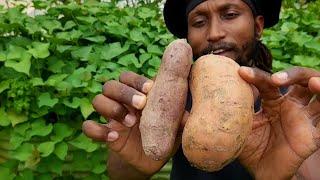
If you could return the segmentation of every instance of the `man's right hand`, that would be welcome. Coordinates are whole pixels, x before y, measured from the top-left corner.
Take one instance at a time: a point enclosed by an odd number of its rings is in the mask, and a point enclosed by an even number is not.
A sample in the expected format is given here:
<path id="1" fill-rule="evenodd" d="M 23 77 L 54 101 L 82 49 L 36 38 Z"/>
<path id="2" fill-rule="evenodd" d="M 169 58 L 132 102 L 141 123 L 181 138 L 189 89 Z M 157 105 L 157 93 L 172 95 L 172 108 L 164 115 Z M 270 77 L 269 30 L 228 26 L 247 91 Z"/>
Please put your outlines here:
<path id="1" fill-rule="evenodd" d="M 121 172 L 121 168 L 131 168 L 136 171 L 136 173 L 143 175 L 146 177 L 151 176 L 160 170 L 163 165 L 168 161 L 168 159 L 157 161 L 154 160 L 145 155 L 142 147 L 139 124 L 141 112 L 145 105 L 147 100 L 146 95 L 150 90 L 153 84 L 153 81 L 135 73 L 131 72 L 125 72 L 120 75 L 119 82 L 114 80 L 109 81 L 104 84 L 102 94 L 97 95 L 93 101 L 93 105 L 97 112 L 105 118 L 109 120 L 107 124 L 99 124 L 93 121 L 88 120 L 83 123 L 83 130 L 86 135 L 94 140 L 106 142 L 111 151 L 108 162 L 108 171 L 120 171 L 117 173 L 123 173 L 124 171 Z M 175 151 L 181 142 L 181 133 L 179 133 L 176 140 Z M 188 113 L 185 113 L 184 120 L 185 120 Z M 118 166 L 118 170 L 114 169 Z M 123 163 L 120 165 L 116 163 Z M 130 176 L 128 173 L 126 177 Z"/>

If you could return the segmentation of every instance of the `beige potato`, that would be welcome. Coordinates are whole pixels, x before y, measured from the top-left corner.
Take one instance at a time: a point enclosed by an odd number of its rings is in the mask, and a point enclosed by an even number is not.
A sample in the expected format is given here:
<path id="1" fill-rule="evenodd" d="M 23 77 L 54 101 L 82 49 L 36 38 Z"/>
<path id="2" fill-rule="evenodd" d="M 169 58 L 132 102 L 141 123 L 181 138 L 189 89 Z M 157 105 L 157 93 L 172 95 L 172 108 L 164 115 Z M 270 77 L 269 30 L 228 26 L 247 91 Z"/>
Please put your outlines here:
<path id="1" fill-rule="evenodd" d="M 216 171 L 221 169 L 237 157 L 243 148 L 244 143 L 252 128 L 252 124 L 254 111 L 253 106 L 254 97 L 250 85 L 241 78 L 238 73 L 239 65 L 234 61 L 226 57 L 214 55 L 207 55 L 199 58 L 194 64 L 191 70 L 190 87 L 193 101 L 193 105 L 188 119 L 183 132 L 182 145 L 184 154 L 192 165 L 200 169 L 211 172 Z"/>
<path id="2" fill-rule="evenodd" d="M 143 109 L 139 127 L 141 132 L 142 144 L 145 154 L 156 160 L 164 159 L 169 157 L 173 150 L 175 140 L 180 123 L 182 119 L 187 97 L 188 87 L 188 78 L 192 62 L 192 50 L 189 44 L 184 40 L 180 39 L 172 42 L 167 48 L 164 53 L 160 67 L 153 86 L 147 96 L 147 102 L 145 108 Z"/>

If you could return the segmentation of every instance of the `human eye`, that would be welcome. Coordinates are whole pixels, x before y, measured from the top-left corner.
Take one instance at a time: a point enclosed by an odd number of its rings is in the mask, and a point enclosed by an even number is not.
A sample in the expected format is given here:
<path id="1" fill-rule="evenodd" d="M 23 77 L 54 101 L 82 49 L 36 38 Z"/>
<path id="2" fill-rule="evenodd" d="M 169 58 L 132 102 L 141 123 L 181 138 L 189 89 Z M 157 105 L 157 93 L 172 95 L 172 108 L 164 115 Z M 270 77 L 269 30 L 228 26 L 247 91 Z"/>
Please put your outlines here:
<path id="1" fill-rule="evenodd" d="M 223 18 L 229 20 L 234 19 L 240 15 L 240 14 L 236 12 L 231 11 L 229 12 L 228 12 L 224 14 L 223 13 Z"/>
<path id="2" fill-rule="evenodd" d="M 205 25 L 206 24 L 206 20 L 203 16 L 199 16 L 194 18 L 193 19 L 191 25 L 194 27 L 199 28 Z"/>

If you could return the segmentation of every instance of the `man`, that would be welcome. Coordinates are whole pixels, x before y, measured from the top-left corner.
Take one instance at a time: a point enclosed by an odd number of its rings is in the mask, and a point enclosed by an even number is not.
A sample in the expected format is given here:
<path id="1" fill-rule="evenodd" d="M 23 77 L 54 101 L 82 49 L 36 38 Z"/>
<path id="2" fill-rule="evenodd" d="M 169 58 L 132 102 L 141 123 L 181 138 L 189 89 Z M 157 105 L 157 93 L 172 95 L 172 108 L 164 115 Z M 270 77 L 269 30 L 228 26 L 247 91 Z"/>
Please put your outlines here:
<path id="1" fill-rule="evenodd" d="M 252 132 L 249 136 L 243 150 L 238 159 L 230 164 L 220 171 L 213 173 L 206 173 L 191 167 L 185 158 L 180 148 L 180 133 L 177 137 L 175 150 L 173 153 L 173 167 L 171 175 L 171 179 L 248 179 L 252 178 L 259 179 L 284 179 L 299 178 L 304 176 L 310 178 L 314 177 L 319 178 L 319 171 L 311 167 L 318 167 L 320 162 L 319 156 L 314 153 L 320 148 L 320 98 L 313 96 L 320 93 L 320 72 L 310 69 L 297 67 L 270 75 L 272 59 L 268 50 L 259 40 L 264 28 L 270 27 L 278 22 L 281 1 L 277 0 L 189 0 L 185 1 L 173 0 L 167 0 L 164 9 L 165 22 L 169 30 L 178 37 L 187 39 L 192 48 L 195 59 L 200 56 L 209 53 L 222 55 L 233 59 L 242 66 L 239 71 L 240 76 L 249 83 L 253 85 L 254 94 L 257 99 L 261 99 L 261 104 L 257 101 L 257 110 L 261 108 L 255 115 Z M 104 83 L 103 94 L 97 95 L 92 104 L 99 114 L 111 120 L 105 125 L 98 124 L 92 121 L 86 121 L 83 125 L 83 129 L 87 136 L 95 140 L 104 141 L 109 145 L 108 173 L 111 179 L 147 179 L 160 170 L 168 160 L 155 161 L 144 155 L 141 144 L 140 133 L 138 128 L 140 115 L 146 101 L 146 94 L 152 86 L 153 81 L 134 73 L 127 72 L 120 75 L 120 81 L 111 81 Z M 279 92 L 280 87 L 289 87 L 286 94 Z M 186 110 L 181 126 L 181 130 L 188 115 Z M 191 107 L 189 95 L 187 110 Z"/>

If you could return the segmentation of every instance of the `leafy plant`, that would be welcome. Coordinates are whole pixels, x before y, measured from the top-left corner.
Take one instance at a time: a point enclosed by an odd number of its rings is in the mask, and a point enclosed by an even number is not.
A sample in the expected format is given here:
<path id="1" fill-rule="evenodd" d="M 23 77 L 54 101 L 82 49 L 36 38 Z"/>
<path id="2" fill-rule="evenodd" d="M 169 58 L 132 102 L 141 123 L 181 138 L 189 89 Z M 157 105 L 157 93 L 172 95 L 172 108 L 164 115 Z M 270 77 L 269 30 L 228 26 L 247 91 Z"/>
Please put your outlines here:
<path id="1" fill-rule="evenodd" d="M 67 178 L 108 179 L 105 164 L 107 154 L 104 145 L 94 143 L 81 132 L 81 125 L 84 119 L 94 119 L 100 122 L 106 122 L 94 110 L 91 104 L 93 97 L 101 91 L 103 82 L 112 79 L 117 79 L 121 71 L 133 71 L 148 77 L 154 77 L 164 48 L 174 37 L 168 34 L 161 19 L 161 15 L 156 6 L 144 5 L 137 8 L 127 7 L 120 9 L 113 3 L 89 2 L 82 4 L 72 3 L 58 4 L 47 8 L 47 14 L 31 17 L 27 16 L 22 10 L 26 7 L 20 6 L 8 9 L 0 9 L 0 133 L 2 133 L 0 143 L 0 161 L 4 164 L 0 165 L 0 178 L 5 179 L 48 179 L 62 177 Z"/>

